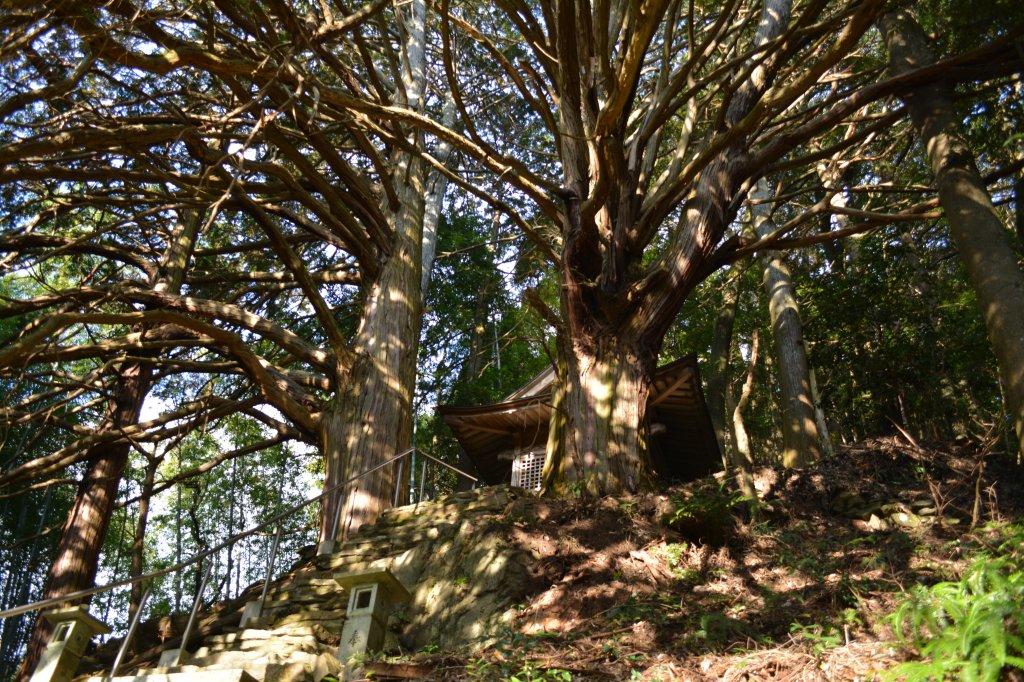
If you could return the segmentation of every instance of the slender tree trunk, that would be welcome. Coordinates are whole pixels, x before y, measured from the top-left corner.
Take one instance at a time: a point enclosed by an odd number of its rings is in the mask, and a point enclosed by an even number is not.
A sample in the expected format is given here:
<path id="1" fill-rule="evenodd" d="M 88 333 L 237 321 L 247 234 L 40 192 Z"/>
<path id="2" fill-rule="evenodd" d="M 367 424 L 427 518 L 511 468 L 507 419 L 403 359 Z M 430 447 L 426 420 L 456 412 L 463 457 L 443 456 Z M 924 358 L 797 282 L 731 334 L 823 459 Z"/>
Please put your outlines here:
<path id="1" fill-rule="evenodd" d="M 809 367 L 809 375 L 811 394 L 823 454 L 828 458 L 833 457 L 835 453 L 832 441 L 830 430 L 828 427 L 816 378 L 814 367 Z"/>
<path id="2" fill-rule="evenodd" d="M 707 405 L 723 457 L 723 464 L 727 466 L 730 458 L 729 451 L 734 445 L 731 441 L 726 412 L 726 395 L 729 360 L 732 350 L 733 330 L 739 295 L 740 280 L 745 269 L 743 265 L 737 264 L 722 288 L 722 299 L 714 329 L 710 354 L 706 393 Z"/>
<path id="3" fill-rule="evenodd" d="M 235 516 L 237 485 L 237 459 L 233 459 L 231 469 L 231 484 L 229 506 L 228 531 L 228 537 L 234 535 L 235 529 Z M 226 567 L 225 576 L 226 595 L 229 599 L 231 595 L 231 583 L 232 573 L 235 567 L 234 545 L 230 545 L 227 549 Z"/>
<path id="4" fill-rule="evenodd" d="M 542 473 L 542 489 L 545 494 L 555 493 L 560 484 L 562 476 L 561 468 L 565 452 L 565 431 L 567 414 L 565 405 L 567 368 L 566 363 L 567 353 L 561 349 L 564 339 L 561 335 L 557 335 L 555 342 L 556 346 L 555 357 L 555 375 L 552 385 L 551 404 L 552 412 L 549 424 L 544 467 Z"/>
<path id="5" fill-rule="evenodd" d="M 175 564 L 180 564 L 182 559 L 182 535 L 181 530 L 182 526 L 181 511 L 181 485 L 176 486 L 175 521 Z M 183 571 L 176 571 L 174 575 L 174 613 L 181 611 L 181 600 L 183 593 Z"/>
<path id="6" fill-rule="evenodd" d="M 802 333 L 802 325 L 790 273 L 782 259 L 777 257 L 769 260 L 765 268 L 764 283 L 769 302 L 769 309 L 773 330 L 780 385 L 783 401 L 783 444 L 782 463 L 788 467 L 806 466 L 820 458 L 819 437 L 810 382 L 809 368 Z"/>
<path id="7" fill-rule="evenodd" d="M 431 174 L 424 208 L 422 250 L 421 258 L 422 262 L 420 293 L 424 301 L 428 291 L 433 265 L 435 259 L 438 236 L 438 231 L 448 180 L 446 176 L 435 171 Z M 451 128 L 455 125 L 457 112 L 454 98 L 450 95 L 446 98 L 442 113 L 442 125 L 447 128 Z M 452 146 L 446 141 L 441 141 L 435 157 L 442 163 L 447 163 L 452 153 Z"/>
<path id="8" fill-rule="evenodd" d="M 1013 424 L 1020 446 L 1024 450 L 1024 275 L 1010 246 L 1008 237 L 963 137 L 948 88 L 938 84 L 919 88 L 903 97 L 913 122 L 920 133 L 933 172 L 935 186 L 948 221 L 952 238 L 965 265 L 980 304 L 988 333 L 997 361 L 1005 395 L 1006 411 Z M 932 63 L 934 59 L 927 37 L 909 11 L 886 14 L 880 21 L 889 55 L 890 69 L 897 74 Z"/>
<path id="9" fill-rule="evenodd" d="M 727 391 L 727 403 L 730 407 L 732 435 L 735 446 L 733 457 L 733 464 L 741 472 L 748 472 L 754 463 L 749 437 L 743 416 L 743 412 L 751 398 L 754 382 L 754 374 L 759 356 L 759 331 L 755 329 L 752 336 L 749 362 L 745 380 L 738 400 L 733 400 L 731 391 Z M 752 480 L 741 478 L 741 490 L 752 498 L 756 500 L 756 492 L 747 492 L 746 486 L 753 490 Z"/>
<path id="10" fill-rule="evenodd" d="M 135 530 L 131 552 L 130 576 L 135 577 L 143 574 L 145 567 L 145 538 L 147 529 L 150 500 L 157 470 L 162 460 L 160 457 L 152 457 L 148 463 L 144 475 Z M 134 583 L 130 589 L 128 618 L 129 622 L 140 606 L 144 586 L 140 583 Z"/>
<path id="11" fill-rule="evenodd" d="M 1014 187 L 1015 199 L 1015 225 L 1018 238 L 1024 246 L 1024 175 L 1016 180 Z"/>
<path id="12" fill-rule="evenodd" d="M 788 467 L 802 467 L 820 458 L 819 437 L 810 381 L 809 367 L 804 342 L 798 303 L 790 271 L 780 255 L 769 255 L 764 260 L 764 273 L 763 280 L 772 326 L 782 401 L 783 441 L 782 464 Z M 772 196 L 766 182 L 762 179 L 750 197 L 758 201 L 751 206 L 756 232 L 762 236 L 773 232 L 775 227 L 770 215 L 769 201 Z"/>

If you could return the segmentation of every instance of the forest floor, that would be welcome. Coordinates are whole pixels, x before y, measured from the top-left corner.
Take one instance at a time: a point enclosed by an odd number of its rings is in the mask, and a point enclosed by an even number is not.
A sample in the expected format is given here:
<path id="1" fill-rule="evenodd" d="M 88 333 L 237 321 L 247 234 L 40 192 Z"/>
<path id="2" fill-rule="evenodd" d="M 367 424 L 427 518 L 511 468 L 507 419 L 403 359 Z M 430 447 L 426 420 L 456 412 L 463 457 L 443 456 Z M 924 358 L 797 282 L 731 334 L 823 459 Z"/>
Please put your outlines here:
<path id="1" fill-rule="evenodd" d="M 516 607 L 513 623 L 481 653 L 469 655 L 426 649 L 401 659 L 410 670 L 430 670 L 429 679 L 590 680 L 868 680 L 912 655 L 895 643 L 890 616 L 911 586 L 957 579 L 980 551 L 990 551 L 998 540 L 998 524 L 1024 520 L 1024 473 L 1010 459 L 967 446 L 920 447 L 885 438 L 841 448 L 836 456 L 806 470 L 759 469 L 754 476 L 764 504 L 757 518 L 721 484 L 721 476 L 675 487 L 663 493 L 594 503 L 522 499 L 508 511 L 511 540 L 532 554 L 535 574 L 529 597 Z"/>

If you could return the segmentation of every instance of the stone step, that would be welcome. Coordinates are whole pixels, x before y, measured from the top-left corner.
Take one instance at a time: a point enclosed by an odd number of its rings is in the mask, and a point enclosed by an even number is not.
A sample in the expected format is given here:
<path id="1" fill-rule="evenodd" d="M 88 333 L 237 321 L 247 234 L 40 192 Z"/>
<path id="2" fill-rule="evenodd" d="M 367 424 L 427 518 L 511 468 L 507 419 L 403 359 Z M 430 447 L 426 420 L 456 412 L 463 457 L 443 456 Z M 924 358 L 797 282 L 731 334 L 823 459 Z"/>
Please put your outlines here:
<path id="1" fill-rule="evenodd" d="M 276 628 L 287 625 L 294 626 L 322 626 L 329 632 L 336 634 L 340 633 L 344 622 L 346 612 L 343 608 L 338 610 L 294 612 L 283 616 L 277 616 L 273 614 L 267 614 L 251 622 L 249 626 L 255 628 L 262 628 L 269 627 Z"/>
<path id="2" fill-rule="evenodd" d="M 344 597 L 344 590 L 332 578 L 323 585 L 304 585 L 286 584 L 274 589 L 268 590 L 268 601 L 295 601 L 305 603 L 326 601 L 332 599 L 339 599 Z"/>
<path id="3" fill-rule="evenodd" d="M 304 574 L 281 582 L 277 585 L 272 584 L 270 592 L 276 589 L 282 588 L 295 589 L 293 588 L 326 589 L 337 589 L 337 584 L 333 577 L 321 577 L 321 572 L 313 570 L 311 570 Z"/>
<path id="4" fill-rule="evenodd" d="M 193 658 L 203 658 L 214 654 L 232 651 L 243 652 L 260 651 L 284 653 L 294 651 L 319 653 L 322 647 L 319 641 L 312 635 L 304 636 L 277 635 L 269 638 L 259 639 L 224 639 L 211 641 L 212 638 L 207 638 L 199 649 L 194 653 Z"/>
<path id="5" fill-rule="evenodd" d="M 373 556 L 362 555 L 357 558 L 342 553 L 323 556 L 316 559 L 316 566 L 323 571 L 330 571 L 323 574 L 333 576 L 340 573 L 367 570 L 373 568 L 387 568 L 390 563 L 389 559 L 396 557 L 408 550 L 404 549 L 389 549 L 378 551 Z"/>
<path id="6" fill-rule="evenodd" d="M 246 651 L 233 650 L 207 653 L 206 655 L 197 655 L 204 652 L 198 651 L 189 658 L 186 665 L 165 669 L 170 672 L 178 672 L 180 668 L 205 670 L 210 669 L 242 669 L 250 671 L 255 677 L 260 677 L 259 672 L 272 665 L 281 666 L 290 666 L 299 665 L 312 667 L 316 665 L 321 652 L 312 652 L 263 647 Z"/>
<path id="7" fill-rule="evenodd" d="M 269 629 L 263 628 L 246 628 L 224 633 L 207 636 L 203 640 L 204 644 L 225 644 L 243 641 L 260 641 L 275 638 L 315 638 L 316 632 L 314 627 L 292 626 L 288 626 L 280 628 Z"/>
<path id="8" fill-rule="evenodd" d="M 114 678 L 120 682 L 184 682 L 190 680 L 217 682 L 277 682 L 284 680 L 291 682 L 314 682 L 316 665 L 302 662 L 272 662 L 253 660 L 240 665 L 232 665 L 228 663 L 205 663 L 184 665 L 171 668 L 157 668 L 140 670 L 135 676 Z M 89 682 L 103 682 L 103 678 L 90 678 Z M 238 672 L 245 673 L 245 677 L 236 676 Z M 226 673 L 229 677 L 219 678 Z"/>
<path id="9" fill-rule="evenodd" d="M 507 488 L 491 488 L 484 491 L 475 491 L 470 494 L 459 493 L 436 501 L 407 505 L 386 510 L 381 515 L 377 523 L 372 525 L 383 526 L 398 525 L 419 518 L 424 519 L 437 518 L 454 514 L 459 515 L 502 512 L 515 497 Z"/>
<path id="10" fill-rule="evenodd" d="M 414 526 L 410 527 L 401 527 L 390 531 L 376 532 L 372 535 L 368 535 L 358 539 L 360 546 L 366 543 L 371 543 L 375 546 L 389 546 L 418 544 L 424 541 L 438 539 L 444 531 L 453 528 L 454 524 L 442 521 L 423 527 Z M 348 541 L 338 548 L 338 552 L 344 552 L 348 547 Z"/>
<path id="11" fill-rule="evenodd" d="M 336 608 L 343 608 L 347 606 L 347 594 L 339 586 L 333 594 L 318 596 L 283 592 L 273 595 L 273 599 L 268 599 L 263 606 L 263 613 L 294 608 L 302 609 L 323 608 L 329 609 Z"/>

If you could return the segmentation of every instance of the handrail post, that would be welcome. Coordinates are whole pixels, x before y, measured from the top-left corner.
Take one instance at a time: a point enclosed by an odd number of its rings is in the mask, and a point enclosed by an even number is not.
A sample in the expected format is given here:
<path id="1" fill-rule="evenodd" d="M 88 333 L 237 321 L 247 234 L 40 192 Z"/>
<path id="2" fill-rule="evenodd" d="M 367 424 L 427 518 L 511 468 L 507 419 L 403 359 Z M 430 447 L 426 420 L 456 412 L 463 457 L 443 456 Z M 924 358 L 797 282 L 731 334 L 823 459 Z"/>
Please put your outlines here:
<path id="1" fill-rule="evenodd" d="M 425 487 L 426 477 L 427 461 L 425 458 L 421 465 L 421 471 L 419 485 L 419 489 L 417 499 L 417 505 L 423 501 Z"/>
<path id="2" fill-rule="evenodd" d="M 267 572 L 263 587 L 259 604 L 258 617 L 262 616 L 263 611 L 267 597 L 277 553 L 280 537 L 282 529 L 282 525 L 278 523 L 274 536 L 268 561 Z"/>
<path id="3" fill-rule="evenodd" d="M 393 506 L 398 506 L 401 490 L 401 482 L 404 469 L 404 458 L 397 461 L 397 472 L 395 480 L 395 489 L 393 499 Z"/>
<path id="4" fill-rule="evenodd" d="M 177 652 L 170 667 L 180 666 L 181 658 L 186 649 L 189 638 L 193 629 L 199 606 L 202 600 L 202 596 L 213 569 L 213 561 L 211 560 L 203 577 L 198 587 L 197 593 L 195 597 L 189 619 Z"/>
<path id="5" fill-rule="evenodd" d="M 143 593 L 137 609 L 133 615 L 127 632 L 122 642 L 114 661 L 110 672 L 106 679 L 108 682 L 115 677 L 136 631 L 142 613 L 151 591 L 151 588 L 147 587 Z"/>
<path id="6" fill-rule="evenodd" d="M 332 553 L 335 545 L 338 526 L 340 522 L 340 518 L 345 501 L 347 497 L 346 493 L 351 482 L 349 482 L 332 492 L 332 496 L 337 493 L 337 501 L 332 520 L 328 537 L 317 544 L 317 555 L 326 555 Z M 330 496 L 324 499 L 330 500 Z"/>

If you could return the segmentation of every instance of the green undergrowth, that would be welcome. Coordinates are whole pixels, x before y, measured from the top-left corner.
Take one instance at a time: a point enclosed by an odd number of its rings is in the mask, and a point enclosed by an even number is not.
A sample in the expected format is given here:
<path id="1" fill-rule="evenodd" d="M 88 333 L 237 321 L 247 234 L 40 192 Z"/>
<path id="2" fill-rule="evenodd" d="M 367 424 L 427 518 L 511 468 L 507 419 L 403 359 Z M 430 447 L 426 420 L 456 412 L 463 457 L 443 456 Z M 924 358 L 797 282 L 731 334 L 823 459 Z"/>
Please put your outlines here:
<path id="1" fill-rule="evenodd" d="M 532 659 L 548 640 L 560 638 L 556 633 L 541 632 L 526 634 L 505 628 L 494 650 L 500 652 L 500 656 L 496 658 L 483 657 L 472 659 L 466 664 L 466 675 L 469 680 L 487 681 L 500 679 L 512 682 L 571 682 L 573 678 L 572 672 L 556 667 L 548 667 Z"/>
<path id="2" fill-rule="evenodd" d="M 919 659 L 901 664 L 887 673 L 886 679 L 914 681 L 955 679 L 962 680 L 997 680 L 1010 666 L 1024 670 L 1024 524 L 1001 524 L 987 527 L 988 544 L 959 580 L 942 582 L 929 587 L 919 586 L 912 588 L 890 619 L 900 644 L 919 655 Z"/>
<path id="3" fill-rule="evenodd" d="M 673 508 L 663 521 L 666 525 L 675 530 L 691 541 L 703 542 L 716 546 L 723 546 L 734 533 L 736 519 L 734 513 L 743 501 L 743 497 L 731 491 L 723 484 L 713 479 L 706 479 L 690 485 L 686 490 L 673 493 L 670 498 Z"/>

